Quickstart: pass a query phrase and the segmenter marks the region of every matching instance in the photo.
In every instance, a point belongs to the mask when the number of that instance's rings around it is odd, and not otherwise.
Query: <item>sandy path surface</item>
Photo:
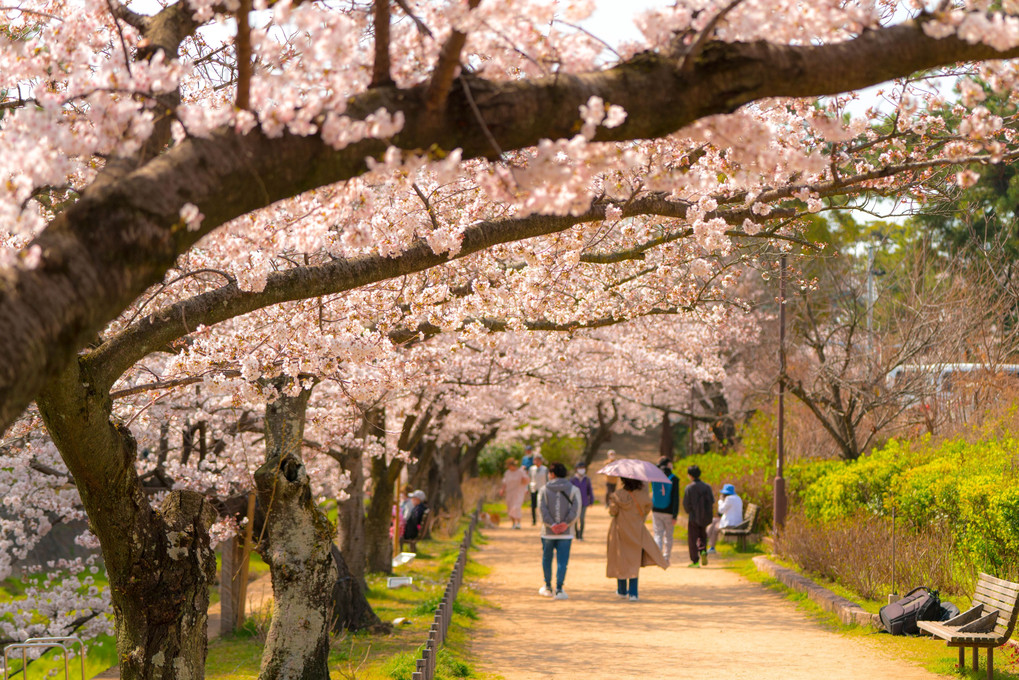
[[[632,678],[652,679],[682,677],[713,679],[795,680],[799,679],[892,680],[929,679],[942,677],[886,655],[876,644],[826,631],[783,597],[743,578],[713,561],[707,568],[689,569],[686,544],[674,546],[673,567],[666,572],[656,567],[641,569],[639,603],[616,598],[615,581],[605,578],[605,538],[610,519],[603,505],[589,508],[585,541],[574,541],[565,587],[570,599],[560,602],[536,595],[542,583],[540,541],[537,530],[529,526],[529,509],[525,507],[525,529],[516,531],[503,527],[484,530],[489,542],[478,551],[477,559],[493,569],[480,586],[482,593],[501,608],[484,613],[473,647],[482,670],[515,680],[583,678],[589,680]]]

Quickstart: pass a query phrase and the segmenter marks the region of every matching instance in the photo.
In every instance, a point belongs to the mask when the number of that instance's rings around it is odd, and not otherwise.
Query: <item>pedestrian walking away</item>
[[[719,516],[714,517],[712,524],[707,528],[708,542],[708,553],[714,553],[717,540],[722,529],[733,526],[737,526],[743,522],[743,501],[737,494],[733,484],[729,483],[723,485],[718,503],[718,510]]]
[[[568,599],[564,589],[564,585],[572,542],[574,526],[580,514],[582,503],[580,490],[567,479],[567,471],[565,465],[558,463],[553,463],[549,471],[549,479],[539,492],[538,505],[542,520],[541,540],[542,544],[542,564],[544,584],[539,590],[539,595],[561,599]],[[556,562],[555,589],[552,588],[552,570],[553,554]]]
[[[528,487],[529,481],[528,472],[518,467],[515,458],[506,459],[506,469],[503,476],[499,494],[506,499],[507,514],[511,521],[513,529],[520,529],[522,517],[522,507]]]
[[[594,496],[592,484],[589,477],[586,474],[586,465],[582,462],[577,464],[574,475],[569,481],[577,488],[581,495],[582,505],[580,513],[575,529],[575,535],[577,540],[583,540],[587,507],[594,503]]]
[[[698,466],[692,465],[686,468],[690,482],[685,489],[682,502],[683,508],[688,516],[688,545],[691,562],[690,567],[706,566],[708,562],[707,549],[707,527],[712,523],[714,498],[711,488],[700,479],[701,472]]]
[[[612,518],[608,532],[606,577],[616,579],[617,596],[635,602],[639,599],[638,585],[639,571],[641,567],[655,564],[664,569],[669,565],[643,523],[652,508],[651,498],[642,481],[623,477],[619,479],[622,487],[614,492],[609,500],[609,513]]]
[[[680,501],[679,490],[679,479],[672,473],[671,463],[668,458],[662,457],[658,462],[658,466],[669,480],[669,483],[655,481],[651,483],[652,509],[652,529],[655,542],[659,547],[665,559],[670,562],[674,536],[674,529],[678,519]]]
[[[537,526],[538,510],[538,494],[548,481],[549,473],[548,469],[544,464],[543,458],[540,454],[534,455],[534,463],[528,468],[529,476],[529,488],[531,500],[532,526]]]
[[[605,500],[606,506],[608,506],[612,495],[616,490],[619,480],[619,476],[614,476],[606,475],[606,493]],[[615,451],[610,448],[607,452],[607,464],[611,463],[616,460],[617,456]]]

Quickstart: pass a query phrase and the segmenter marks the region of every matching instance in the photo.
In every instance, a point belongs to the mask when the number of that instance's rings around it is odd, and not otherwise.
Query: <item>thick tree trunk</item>
[[[403,465],[402,461],[395,459],[388,463],[384,459],[377,457],[372,460],[372,493],[365,521],[366,553],[367,569],[372,572],[392,573],[393,544],[390,529],[393,523],[394,486],[398,478]]]
[[[210,545],[208,530],[216,515],[214,507],[200,494],[189,491],[171,491],[157,510],[151,506],[136,472],[136,443],[127,428],[111,423],[111,402],[108,395],[96,392],[92,378],[79,370],[78,362],[74,362],[46,386],[37,403],[50,433],[76,483],[92,529],[100,541],[110,584],[121,676],[126,680],[198,680],[203,678],[207,643],[206,633],[209,586],[215,578],[215,555]]]
[[[351,572],[338,547],[334,544],[330,548],[338,573],[338,577],[334,584],[331,595],[331,616],[330,629],[335,633],[341,633],[345,631],[376,630],[388,630],[389,626],[382,623],[366,599],[363,580],[355,578]]]
[[[611,417],[605,411],[603,403],[599,402],[597,406],[597,413],[598,421],[597,425],[591,428],[585,436],[585,443],[581,460],[589,467],[602,445],[610,441],[612,437],[611,427],[619,420],[618,407],[615,401],[611,403],[612,410]]]
[[[673,426],[670,420],[669,411],[663,411],[660,434],[659,453],[660,457],[664,457],[671,461],[673,460],[674,456]]]
[[[439,493],[435,501],[436,506],[447,510],[454,511],[462,506],[463,495],[460,462],[463,451],[463,445],[446,444],[440,447],[438,456],[439,488]]]
[[[351,449],[344,452],[342,466],[349,474],[351,484],[347,488],[348,498],[338,502],[337,535],[340,550],[345,559],[351,575],[363,587],[365,583],[364,579],[366,562],[365,533],[363,452],[359,449]]]
[[[220,548],[222,557],[221,564],[219,593],[220,597],[220,634],[226,634],[235,630],[239,614],[244,609],[240,599],[240,581],[242,574],[241,563],[244,556],[243,535],[238,535],[226,540],[221,543]]]
[[[288,396],[281,391],[280,398],[266,406],[265,428],[266,461],[254,474],[259,501],[266,510],[265,527],[257,550],[270,567],[274,594],[273,614],[263,653],[259,680],[328,680],[329,625],[332,590],[339,575],[332,554],[332,530],[326,517],[317,506],[311,493],[309,477],[301,456],[306,407],[311,390],[302,390],[298,396]],[[276,380],[277,388],[282,387],[282,380]]]

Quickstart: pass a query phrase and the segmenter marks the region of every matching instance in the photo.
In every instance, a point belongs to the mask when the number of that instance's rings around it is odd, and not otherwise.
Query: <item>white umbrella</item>
[[[672,483],[669,479],[656,465],[647,461],[636,459],[618,459],[603,467],[598,472],[605,475],[629,478],[650,482]]]

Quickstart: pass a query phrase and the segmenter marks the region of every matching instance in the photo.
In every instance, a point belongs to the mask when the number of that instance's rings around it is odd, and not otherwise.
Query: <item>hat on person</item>
[[[689,476],[693,477],[695,479],[699,479],[701,475],[701,471],[698,465],[692,465],[687,468],[687,472]]]
[[[426,495],[424,491],[420,490],[415,490],[411,495],[411,497],[416,498],[422,502],[426,501]]]
[[[730,483],[726,483],[728,484],[724,484],[721,490],[721,494],[726,495],[735,495],[736,491],[734,485]]]

